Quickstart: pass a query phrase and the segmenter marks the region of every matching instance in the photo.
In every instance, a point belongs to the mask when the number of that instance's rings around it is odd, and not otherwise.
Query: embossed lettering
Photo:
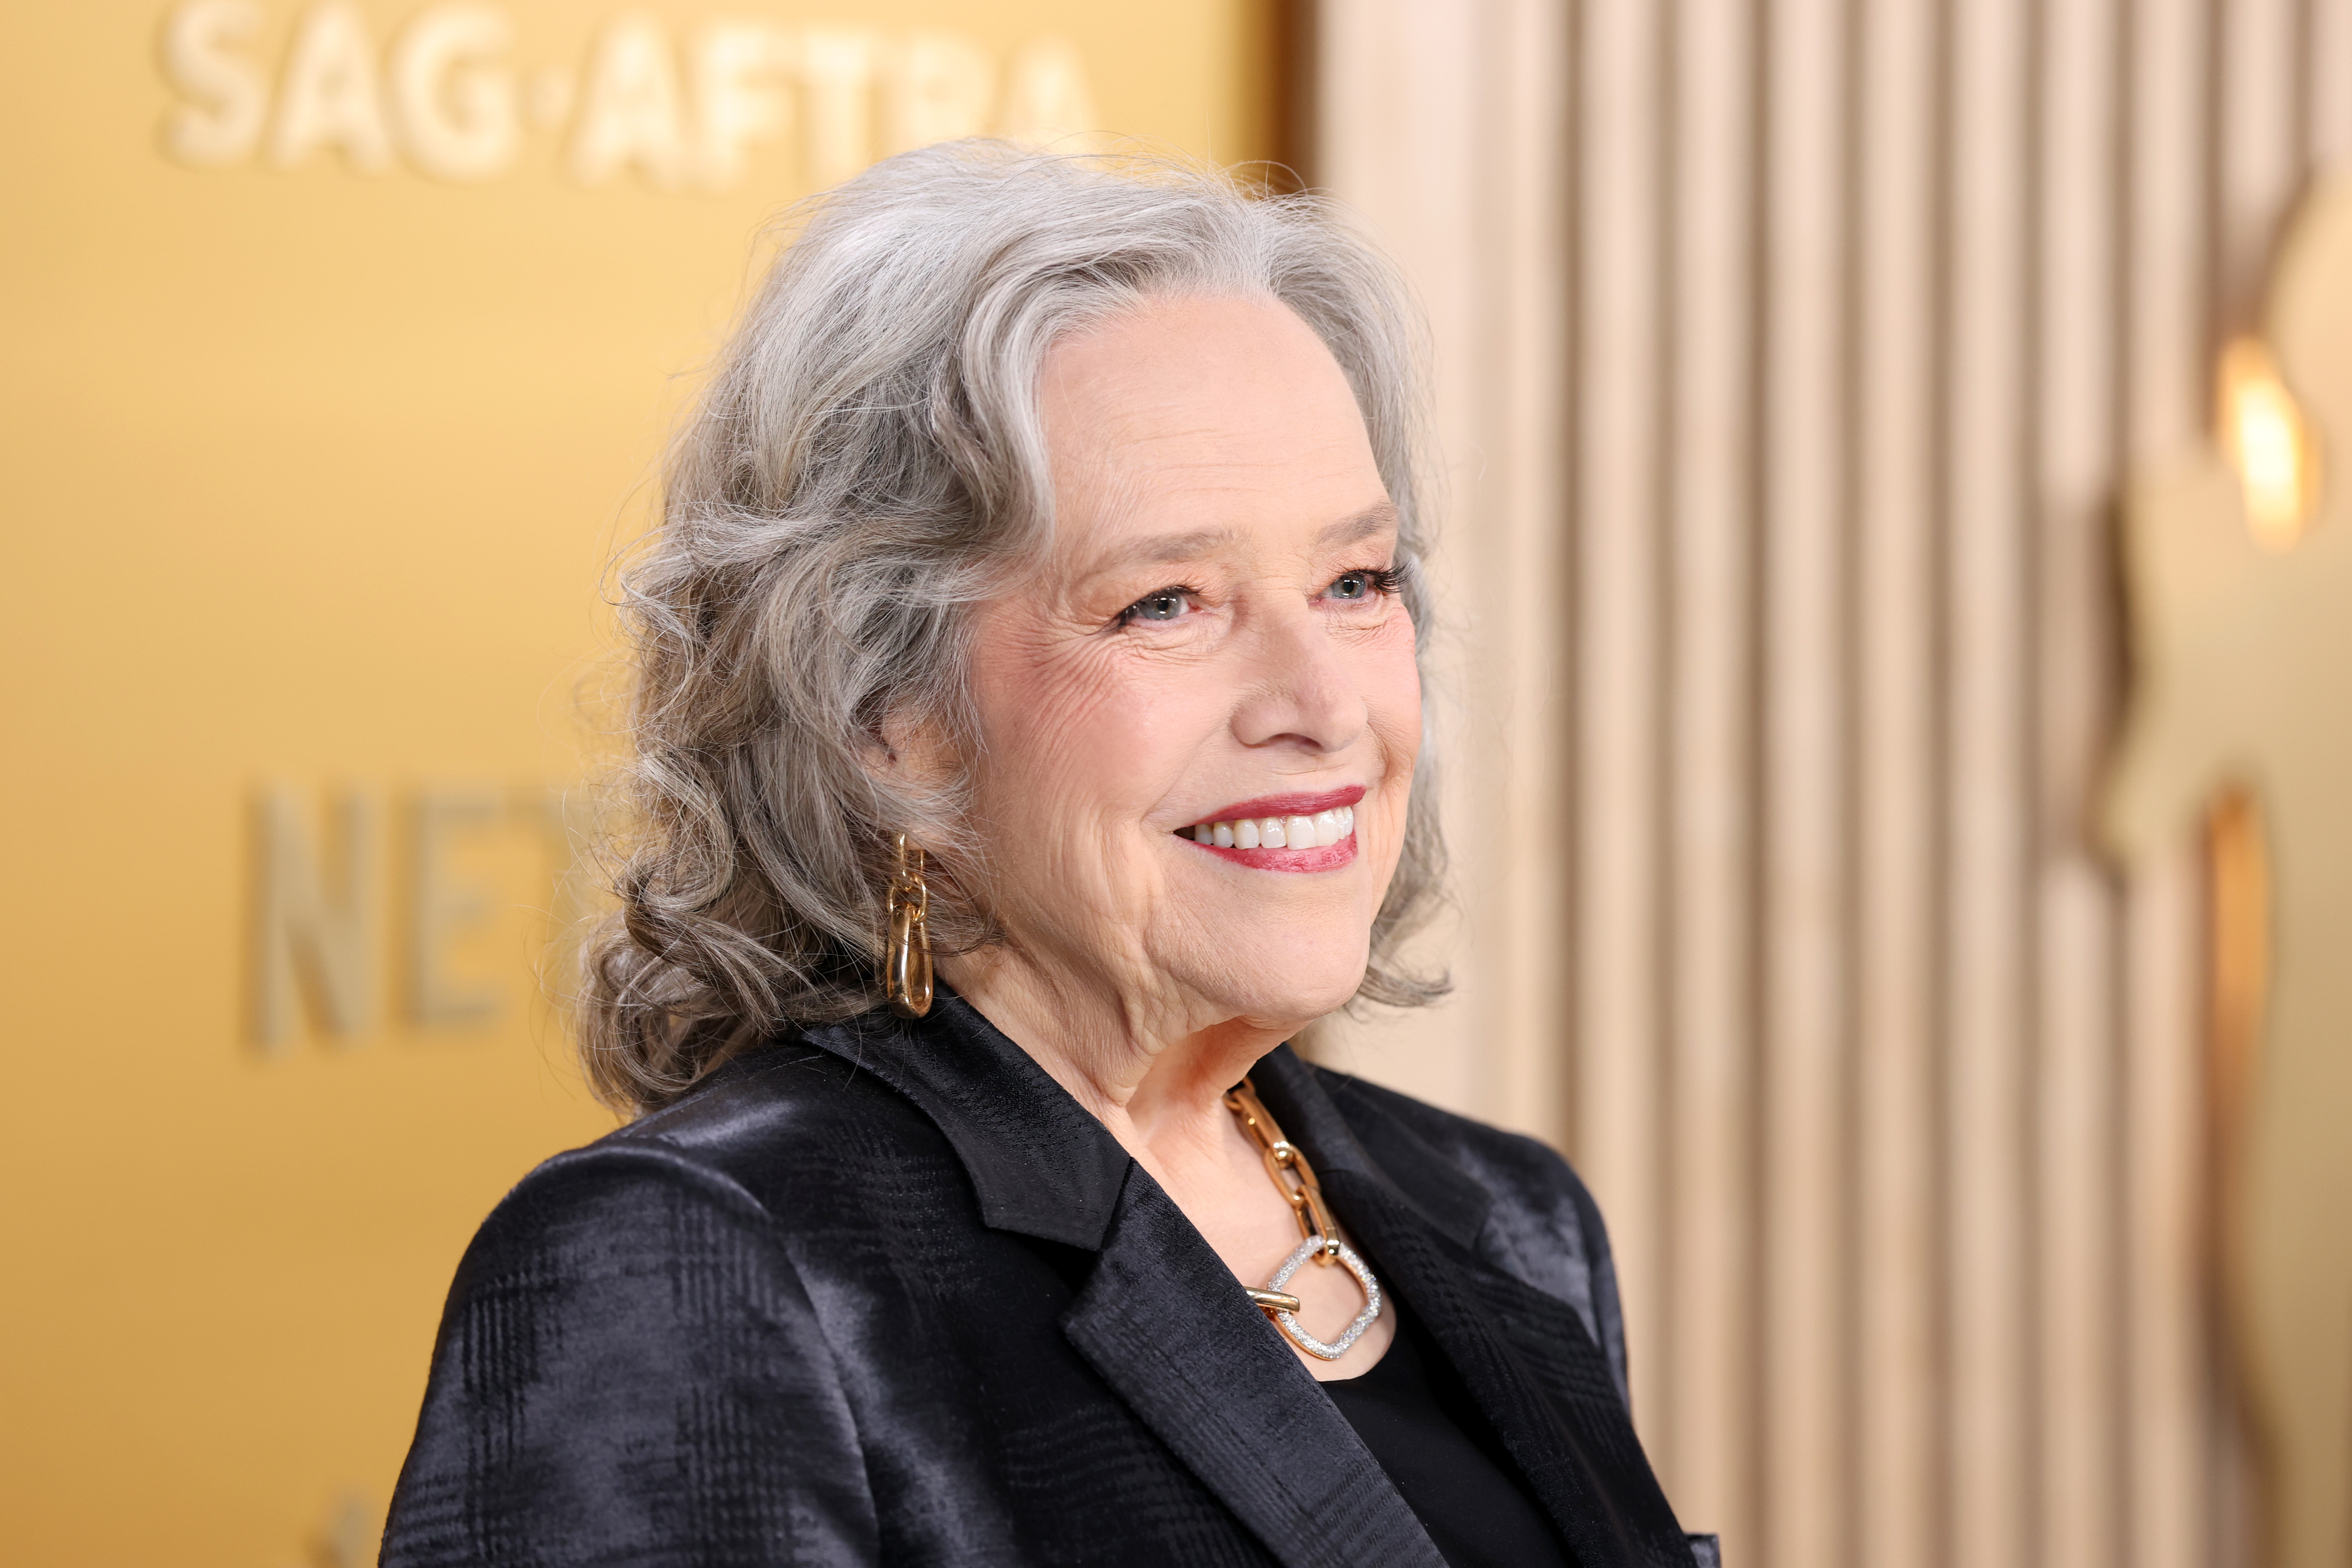
[[[503,174],[514,160],[520,139],[517,88],[504,58],[511,43],[512,25],[506,14],[483,5],[450,5],[431,6],[404,28],[389,60],[389,85],[403,146],[412,163],[424,173],[452,181],[479,181]]]
[[[162,58],[170,84],[188,100],[174,104],[166,116],[162,138],[167,153],[181,163],[201,167],[234,163],[250,157],[258,142],[268,108],[268,89],[260,65],[230,47],[257,32],[263,20],[260,7],[250,0],[194,0],[169,13],[162,36]]]
[[[640,14],[622,17],[605,30],[594,52],[569,163],[573,177],[586,186],[602,184],[621,170],[635,164],[657,189],[675,190],[682,186],[690,163],[682,121],[679,88],[670,39],[657,20]]]
[[[352,168],[363,173],[383,173],[393,167],[392,147],[380,97],[373,44],[357,9],[341,0],[310,10],[298,29],[289,58],[271,146],[271,161],[280,167],[294,167],[317,147],[340,147]]]
[[[488,891],[459,879],[451,863],[454,842],[462,836],[478,835],[504,822],[506,800],[499,792],[484,788],[423,790],[408,803],[405,845],[408,853],[405,1010],[411,1021],[423,1028],[475,1025],[495,1018],[502,1002],[497,988],[478,982],[470,984],[449,970],[449,948],[485,923],[494,907]]]
[[[374,1006],[375,910],[378,903],[378,810],[372,796],[357,791],[344,792],[327,813],[335,829],[324,852],[314,848],[291,792],[272,786],[257,794],[250,809],[254,862],[251,997],[251,1025],[255,1041],[273,1054],[282,1050],[291,1032],[298,994],[307,1000],[313,1026],[321,1034],[346,1038],[359,1032],[373,1016]]]

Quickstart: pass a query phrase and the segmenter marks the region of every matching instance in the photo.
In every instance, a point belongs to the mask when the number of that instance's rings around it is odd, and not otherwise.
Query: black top
[[[1373,1455],[1179,1208],[1087,1111],[972,1008],[943,991],[928,1018],[909,1024],[881,1014],[793,1035],[726,1065],[675,1104],[533,1171],[485,1222],[457,1271],[436,1342],[417,1432],[393,1500],[382,1558],[386,1567],[621,1564],[929,1568],[1069,1564],[1445,1568],[1429,1532]],[[1260,1097],[1314,1162],[1333,1206],[1452,1366],[1580,1568],[1689,1568],[1695,1558],[1638,1446],[1622,1395],[1622,1332],[1605,1236],[1582,1184],[1550,1150],[1307,1065],[1283,1048],[1253,1069]]]
[[[1523,1478],[1476,1408],[1460,1375],[1425,1339],[1415,1317],[1400,1311],[1398,1331],[1381,1360],[1361,1376],[1321,1384],[1415,1512],[1450,1568],[1570,1568],[1558,1538]]]

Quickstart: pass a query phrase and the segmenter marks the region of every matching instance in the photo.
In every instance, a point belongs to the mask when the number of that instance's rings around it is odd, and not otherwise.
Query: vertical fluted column
[[[2024,1402],[2036,1352],[2026,1311],[2029,1244],[2023,1069],[2030,1046],[2026,808],[2030,763],[2026,686],[2032,630],[2026,602],[2024,439],[2033,411],[2026,375],[2026,139],[2031,122],[2022,0],[1969,0],[1951,11],[1948,437],[1944,569],[1948,620],[1948,937],[1946,1110],[1951,1174],[1948,1188],[1953,1562],[1960,1568],[1998,1568],[2025,1560],[2026,1489],[2034,1458]]]
[[[2200,1316],[2197,886],[2187,858],[2125,881],[2085,834],[2120,690],[2110,518],[2131,473],[2199,436],[2213,346],[2248,308],[2273,236],[2313,162],[2352,155],[2352,0],[1326,0],[1324,96],[1357,142],[1326,150],[1322,178],[1367,209],[1420,280],[1435,324],[1454,507],[1441,564],[1467,646],[1444,721],[1466,912],[1454,938],[1464,1001],[1408,1026],[1356,1063],[1490,1118],[1561,1135],[1608,1211],[1624,1277],[1638,1424],[1678,1505],[1758,1567],[2187,1564],[2209,1560],[2220,1440]],[[1505,921],[1551,944],[1570,1042],[1523,994],[1495,1000],[1531,950],[1496,939]],[[1558,899],[1515,897],[1536,856]],[[1519,379],[1552,353],[1559,382]]]
[[[2212,43],[2220,89],[2214,222],[2216,311],[2226,326],[2250,322],[2283,220],[2301,184],[2305,170],[2305,102],[2313,83],[2300,70],[2299,57],[2308,47],[2306,0],[2231,0],[2212,9],[2220,32]]]
[[[1937,185],[1941,147],[1936,0],[1878,0],[1863,14],[1857,201],[1860,205],[1856,539],[1858,629],[1856,1028],[1858,1258],[1856,1556],[1863,1563],[1936,1564],[1946,1533],[1942,1412],[1937,1092],[1940,704],[1937,595]]]
[[[1668,1096],[1667,1363],[1670,1443],[1664,1476],[1678,1506],[1733,1541],[1751,1540],[1755,1515],[1758,1205],[1755,1200],[1756,897],[1756,510],[1753,502],[1758,437],[1753,385],[1757,348],[1755,7],[1751,0],[1680,0],[1674,12],[1670,67],[1669,424],[1663,479],[1671,557],[1665,611],[1668,837],[1666,1010]]]
[[[1840,0],[1776,0],[1767,14],[1763,248],[1762,588],[1762,1114],[1764,1402],[1772,1426],[1764,1458],[1763,1529],[1773,1563],[1833,1563],[1843,1556],[1847,1456],[1843,1427],[1850,1324],[1843,1258],[1849,1168],[1843,1090],[1851,1037],[1847,978],[1850,679],[1845,359],[1848,37]]]
[[[1328,1028],[1318,1047],[1332,1064],[1375,1076],[1442,1104],[1566,1143],[1573,987],[1567,931],[1570,726],[1567,654],[1576,621],[1570,585],[1573,537],[1562,524],[1570,435],[1563,399],[1570,374],[1564,271],[1570,184],[1567,13],[1549,0],[1352,0],[1324,7],[1315,28],[1320,81],[1312,179],[1339,196],[1412,279],[1429,321],[1434,353],[1438,533],[1429,566],[1439,601],[1435,678],[1426,693],[1454,873],[1457,910],[1423,943],[1421,958],[1453,971],[1457,994],[1438,1009]]]
[[[2336,164],[2352,156],[2352,0],[2308,0],[2307,48],[2299,65],[2305,79],[2303,99],[2307,111],[2304,132],[2307,161],[2319,168]]]
[[[1576,1154],[1611,1220],[1626,1306],[1638,1418],[1655,1428],[1644,1401],[1664,1372],[1661,1084],[1663,697],[1660,623],[1664,542],[1660,507],[1663,314],[1660,193],[1664,8],[1645,0],[1586,0],[1579,45],[1577,140],[1580,188],[1576,473],[1578,780],[1578,1043]]]
[[[2200,1125],[2196,879],[2187,846],[2172,865],[2137,877],[2128,891],[2125,1128],[2128,1476],[2126,1561],[2151,1568],[2184,1568],[2210,1561],[2210,1454],[2198,1251],[2204,1153]],[[2139,0],[2131,14],[2127,285],[2123,378],[2127,470],[2159,462],[2195,437],[2204,420],[2210,292],[2206,271],[2211,111],[2208,94],[2209,6],[2200,0]]]
[[[2034,332],[2036,399],[2032,609],[2037,620],[2035,759],[2031,827],[2036,865],[2037,1058],[2032,1066],[2036,1354],[2032,1417],[2040,1432],[2033,1498],[2042,1563],[2120,1568],[2123,1528],[2119,1218],[2119,954],[2115,880],[2090,848],[2090,818],[2120,681],[2107,584],[2115,581],[2110,527],[2120,438],[2118,417],[2122,194],[2116,177],[2122,145],[2122,20],[2118,0],[2048,0],[2040,17]]]

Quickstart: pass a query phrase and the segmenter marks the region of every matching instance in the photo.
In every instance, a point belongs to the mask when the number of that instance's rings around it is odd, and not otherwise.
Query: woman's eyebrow
[[[1140,565],[1175,564],[1199,560],[1241,542],[1240,531],[1230,529],[1201,529],[1155,535],[1133,542],[1098,556],[1086,574],[1088,579]],[[1316,535],[1317,547],[1328,550],[1345,546],[1397,528],[1401,520],[1392,503],[1383,500],[1325,525]]]
[[[1135,542],[1131,546],[1106,554],[1097,563],[1097,572],[1134,565],[1174,563],[1196,560],[1239,542],[1240,533],[1231,529],[1203,529],[1153,536]]]
[[[1169,565],[1198,561],[1238,542],[1240,534],[1231,529],[1203,529],[1154,535],[1121,543],[1098,552],[1072,575],[1066,592],[1086,593],[1099,582],[1144,566]]]
[[[1382,500],[1360,511],[1328,524],[1318,535],[1318,543],[1324,548],[1333,548],[1357,542],[1386,531],[1397,529],[1402,521],[1392,501]]]

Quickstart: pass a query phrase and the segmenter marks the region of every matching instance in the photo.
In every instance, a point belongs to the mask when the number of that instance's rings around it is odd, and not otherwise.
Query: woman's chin
[[[1195,985],[1224,1016],[1247,1019],[1270,1030],[1288,1034],[1346,1005],[1353,998],[1365,973],[1367,953],[1360,944],[1351,953],[1328,955],[1322,962],[1306,961],[1295,952],[1281,953],[1255,967],[1255,973],[1236,974],[1228,970],[1201,975]]]

